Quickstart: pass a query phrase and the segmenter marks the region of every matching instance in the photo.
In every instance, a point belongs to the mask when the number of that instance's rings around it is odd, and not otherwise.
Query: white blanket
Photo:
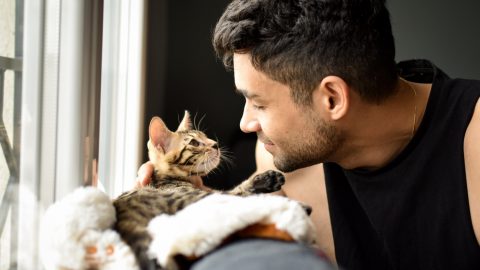
[[[151,257],[156,259],[160,265],[170,268],[175,268],[174,255],[180,255],[198,257],[204,255],[218,246],[230,235],[250,225],[257,224],[275,224],[277,229],[287,233],[296,241],[308,244],[314,244],[315,234],[311,221],[300,204],[287,198],[273,195],[258,195],[243,197],[219,194],[213,194],[198,202],[187,207],[174,215],[160,215],[151,221],[148,228],[153,238],[149,252]]]

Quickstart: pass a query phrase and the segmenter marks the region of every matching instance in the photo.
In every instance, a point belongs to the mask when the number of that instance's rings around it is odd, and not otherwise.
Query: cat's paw
[[[302,207],[308,216],[310,216],[313,210],[313,208],[311,206],[301,202],[298,203],[302,206]]]
[[[281,187],[285,182],[285,178],[283,174],[277,171],[269,170],[254,176],[252,180],[252,191],[255,193],[268,193],[277,191],[281,189]]]

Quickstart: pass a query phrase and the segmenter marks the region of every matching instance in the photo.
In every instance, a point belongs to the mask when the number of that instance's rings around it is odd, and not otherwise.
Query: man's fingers
[[[151,182],[151,178],[145,178],[141,180],[141,182],[142,186],[146,186],[147,185]]]
[[[153,166],[151,162],[149,161],[143,164],[142,164],[137,173],[136,184],[137,188],[139,186],[144,186],[149,184],[153,175]]]

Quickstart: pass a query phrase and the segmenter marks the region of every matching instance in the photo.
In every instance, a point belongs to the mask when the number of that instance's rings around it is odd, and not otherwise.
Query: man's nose
[[[261,130],[260,124],[256,118],[253,113],[249,112],[248,108],[245,107],[243,113],[242,117],[240,121],[240,129],[245,133],[257,132]]]

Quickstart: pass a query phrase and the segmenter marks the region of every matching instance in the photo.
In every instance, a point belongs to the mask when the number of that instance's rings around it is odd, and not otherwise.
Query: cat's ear
[[[153,117],[150,123],[149,130],[149,141],[153,147],[154,147],[158,150],[164,153],[167,152],[167,149],[171,139],[172,133],[167,127],[162,119],[158,117]]]
[[[182,120],[177,129],[177,131],[182,131],[191,130],[192,128],[192,123],[191,121],[189,112],[186,109],[184,115],[184,116]]]

